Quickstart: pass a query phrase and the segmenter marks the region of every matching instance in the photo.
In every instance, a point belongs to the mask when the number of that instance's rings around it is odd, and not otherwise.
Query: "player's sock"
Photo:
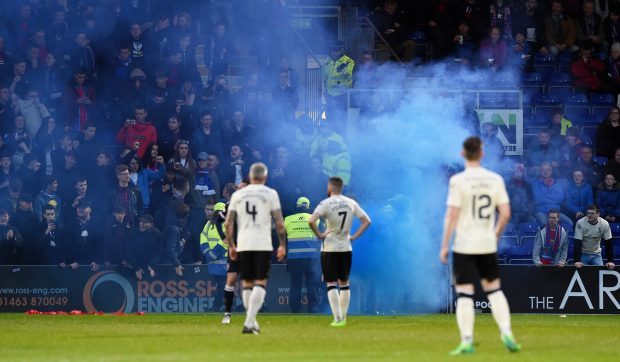
[[[250,296],[252,292],[252,288],[243,288],[242,293],[242,300],[245,310],[247,311],[249,307]]]
[[[234,300],[234,290],[235,290],[234,286],[225,285],[224,298],[224,300],[225,312],[230,314],[231,313]]]
[[[264,286],[259,285],[255,285],[252,290],[247,311],[246,319],[244,324],[246,327],[253,328],[255,325],[256,320],[256,316],[258,312],[262,306],[266,295],[266,290]]]
[[[501,332],[502,336],[508,336],[512,337],[511,322],[510,312],[508,303],[506,298],[504,294],[501,289],[491,290],[487,292],[487,297],[490,303],[493,316]]]
[[[334,318],[335,321],[340,321],[341,312],[340,309],[340,303],[338,290],[336,285],[328,285],[327,287],[327,291],[328,299]]]
[[[348,283],[347,285],[341,286],[340,285],[339,292],[339,304],[341,316],[341,320],[346,320],[348,310],[350,301],[350,288]]]
[[[456,310],[456,317],[458,326],[460,331],[462,343],[473,343],[473,333],[475,316],[474,307],[473,294],[468,294],[459,292],[457,297]]]

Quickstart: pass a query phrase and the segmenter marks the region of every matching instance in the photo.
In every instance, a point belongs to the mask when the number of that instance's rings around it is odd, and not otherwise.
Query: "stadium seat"
[[[426,37],[424,32],[422,31],[414,31],[410,33],[409,38],[417,42],[424,43],[426,42]]]
[[[535,235],[539,228],[539,225],[536,223],[520,223],[518,227],[518,232],[520,236],[531,236]]]
[[[594,106],[612,106],[616,104],[616,100],[613,94],[601,93],[594,93],[590,95],[590,103]]]
[[[572,86],[568,85],[552,85],[548,87],[547,92],[548,96],[553,96],[559,100],[563,101],[572,97],[574,91]]]
[[[555,105],[540,105],[535,107],[535,117],[536,123],[543,124],[549,124],[553,111],[559,106]]]
[[[538,96],[533,99],[532,102],[535,106],[556,106],[556,108],[559,104],[559,99],[556,97],[552,95],[543,94],[543,95]]]
[[[563,52],[561,53],[560,53],[558,58],[558,62],[564,64],[570,64],[573,59],[573,54],[571,53]]]
[[[599,123],[602,121],[606,119],[609,113],[610,107],[608,106],[600,107],[602,106],[596,106],[592,107],[592,116],[593,120],[597,120],[595,121]]]
[[[569,73],[559,72],[555,72],[550,75],[548,81],[547,81],[549,86],[566,85],[572,85],[572,79],[570,74]]]
[[[531,86],[527,85],[529,86],[522,86],[521,88],[523,100],[523,104],[526,105],[532,105],[534,99],[538,99],[543,93],[543,89],[542,85],[538,86]]]
[[[523,74],[522,83],[527,86],[541,86],[543,82],[542,76],[539,73],[535,72],[531,72]]]
[[[524,123],[530,122],[533,120],[534,116],[534,108],[531,106],[524,105],[523,108],[523,115]]]
[[[540,64],[542,65],[535,65],[534,68],[535,72],[538,73],[541,77],[543,84],[547,80],[550,75],[551,74],[555,72],[555,69],[553,65],[544,65]]]
[[[582,93],[574,93],[571,97],[564,99],[563,100],[565,104],[566,105],[568,105],[589,106],[589,101],[586,94]]]
[[[595,126],[583,126],[581,130],[581,138],[583,143],[588,144],[593,144],[595,139],[596,131],[597,127]]]
[[[537,53],[535,59],[535,65],[545,65],[552,66],[555,64],[555,60],[554,56],[550,53],[545,54],[539,53]]]
[[[607,164],[608,160],[608,158],[603,156],[594,156],[594,161],[601,166],[605,166]],[[613,235],[613,232],[612,233]]]
[[[612,231],[612,236],[617,237],[615,238],[620,238],[620,223],[610,223],[611,233]]]
[[[565,109],[565,117],[574,123],[578,123],[580,124],[589,122],[591,118],[590,112],[590,108],[586,106],[567,106]]]

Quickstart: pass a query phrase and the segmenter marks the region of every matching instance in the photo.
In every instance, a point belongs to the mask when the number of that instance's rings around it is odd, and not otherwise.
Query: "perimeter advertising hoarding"
[[[477,109],[476,111],[478,116],[480,129],[484,123],[493,123],[497,128],[497,136],[503,145],[504,147],[505,155],[509,156],[518,155],[523,155],[523,111],[515,109]]]

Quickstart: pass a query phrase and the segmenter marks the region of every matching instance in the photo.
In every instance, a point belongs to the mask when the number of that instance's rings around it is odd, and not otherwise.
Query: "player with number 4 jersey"
[[[351,242],[359,237],[370,226],[370,219],[363,209],[354,200],[342,195],[343,181],[338,177],[331,177],[328,183],[328,193],[330,197],[322,201],[317,207],[309,220],[309,225],[315,234],[323,241],[321,249],[321,263],[323,274],[323,279],[327,285],[328,299],[334,318],[331,326],[340,327],[345,326],[350,297],[349,276],[352,259],[352,249]],[[350,234],[352,224],[354,216],[359,218],[362,224],[354,234]],[[320,232],[316,226],[319,219],[325,220],[327,225],[325,232]]]

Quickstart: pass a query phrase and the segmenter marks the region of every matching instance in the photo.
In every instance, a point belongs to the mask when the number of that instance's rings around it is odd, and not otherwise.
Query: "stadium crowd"
[[[307,197],[312,208],[322,199],[328,177],[337,175],[352,184],[346,129],[338,119],[347,87],[376,87],[376,65],[371,50],[354,60],[343,54],[342,44],[334,44],[324,78],[327,120],[317,127],[297,110],[302,82],[289,62],[291,48],[284,35],[290,21],[285,1],[117,1],[25,0],[0,2],[0,240],[0,264],[56,264],[73,268],[88,264],[94,272],[104,266],[121,265],[144,271],[159,262],[176,265],[202,263],[201,233],[217,202],[228,201],[255,161],[263,161],[270,169],[268,185],[280,191],[284,215],[294,214],[297,198]],[[420,33],[431,45],[424,57],[494,71],[515,67],[528,76],[543,68],[569,72],[576,94],[618,93],[620,54],[620,1],[513,1],[439,0],[408,2],[389,0],[368,3],[369,17],[401,59],[413,65],[420,60]],[[613,104],[604,119],[597,119],[593,138],[584,131],[582,119],[571,119],[559,100],[537,125],[536,135],[507,177],[515,224],[534,222],[546,225],[549,210],[560,210],[560,223],[571,228],[593,202],[601,207],[601,216],[610,223],[620,222],[620,110]],[[482,134],[488,149],[495,147],[498,160],[505,158],[494,125],[484,125]],[[235,60],[250,56],[257,61],[238,79]]]

